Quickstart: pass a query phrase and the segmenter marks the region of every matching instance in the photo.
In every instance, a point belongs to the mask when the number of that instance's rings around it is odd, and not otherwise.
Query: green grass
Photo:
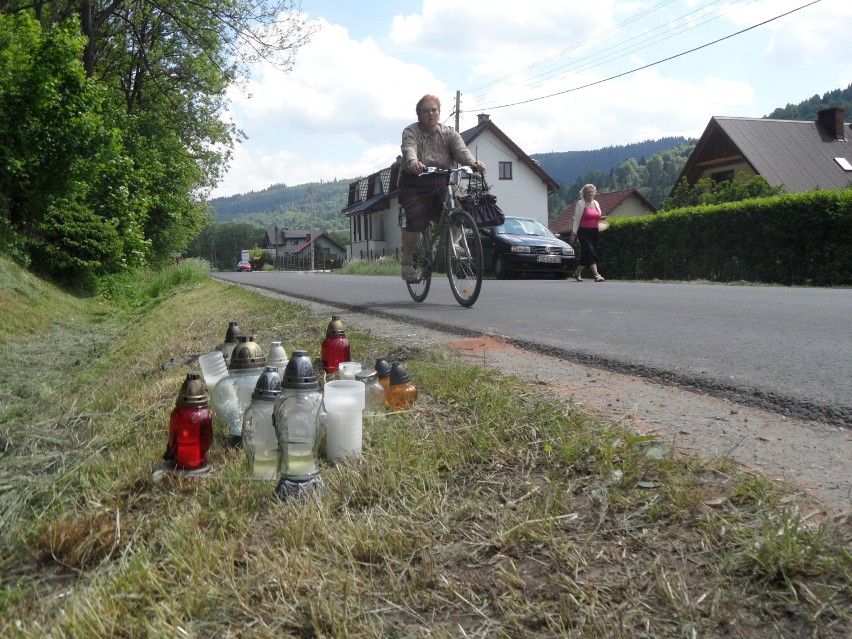
[[[399,276],[400,270],[400,263],[397,259],[390,257],[371,261],[367,260],[354,259],[347,261],[342,268],[335,272],[339,274],[360,275],[392,275]]]
[[[3,339],[0,409],[0,636],[7,637],[657,637],[848,637],[852,604],[852,561],[849,518],[825,516],[818,506],[772,481],[739,471],[729,459],[705,461],[670,450],[628,428],[596,420],[544,394],[543,389],[466,364],[439,350],[419,352],[368,333],[348,331],[355,359],[370,363],[380,356],[404,362],[421,394],[413,409],[366,422],[363,461],[321,468],[330,496],[321,502],[281,503],[272,495],[273,484],[248,481],[243,453],[223,446],[226,430],[218,421],[210,457],[215,472],[203,479],[169,478],[156,485],[150,479],[165,447],[168,417],[186,372],[198,370],[196,357],[221,343],[229,321],[236,321],[264,347],[279,339],[288,351],[303,347],[316,359],[328,320],[299,305],[283,303],[210,279],[202,262],[104,282],[102,297],[82,301],[36,281],[0,258],[0,293],[8,330]]]

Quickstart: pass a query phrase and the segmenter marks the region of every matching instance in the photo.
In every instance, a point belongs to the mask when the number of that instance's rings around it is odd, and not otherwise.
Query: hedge
[[[599,250],[602,270],[612,279],[708,280],[722,282],[743,281],[789,285],[846,286],[852,284],[852,188],[839,191],[814,191],[797,194],[787,194],[718,205],[684,208],[633,218],[610,218],[610,229],[600,235]]]

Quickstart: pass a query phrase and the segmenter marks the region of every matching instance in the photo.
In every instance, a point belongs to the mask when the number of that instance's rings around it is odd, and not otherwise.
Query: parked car
[[[248,272],[252,272],[252,267],[249,261],[241,261],[238,263],[237,270],[238,272],[243,271]]]
[[[555,235],[542,223],[532,218],[506,216],[504,224],[494,227],[480,229],[486,269],[491,268],[498,279],[503,279],[522,274],[533,274],[566,279],[575,268],[576,256],[572,246]]]

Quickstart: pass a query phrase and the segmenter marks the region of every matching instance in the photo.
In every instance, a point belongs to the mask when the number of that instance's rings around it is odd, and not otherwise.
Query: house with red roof
[[[267,229],[263,244],[261,248],[266,259],[278,268],[283,260],[290,258],[301,258],[309,259],[311,254],[310,249],[314,247],[314,257],[329,260],[346,258],[346,248],[337,243],[325,232],[317,234],[307,230],[295,230],[276,227],[272,229]]]

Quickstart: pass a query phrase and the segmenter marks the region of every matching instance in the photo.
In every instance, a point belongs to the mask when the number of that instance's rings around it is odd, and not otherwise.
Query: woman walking
[[[581,249],[580,262],[574,275],[576,282],[582,282],[581,275],[584,267],[590,267],[595,282],[602,282],[606,280],[598,271],[597,265],[598,261],[597,250],[598,240],[600,231],[599,226],[600,221],[606,217],[602,215],[599,203],[595,200],[596,188],[593,184],[586,184],[580,191],[581,198],[576,203],[570,240],[573,245],[575,239],[579,239]]]

